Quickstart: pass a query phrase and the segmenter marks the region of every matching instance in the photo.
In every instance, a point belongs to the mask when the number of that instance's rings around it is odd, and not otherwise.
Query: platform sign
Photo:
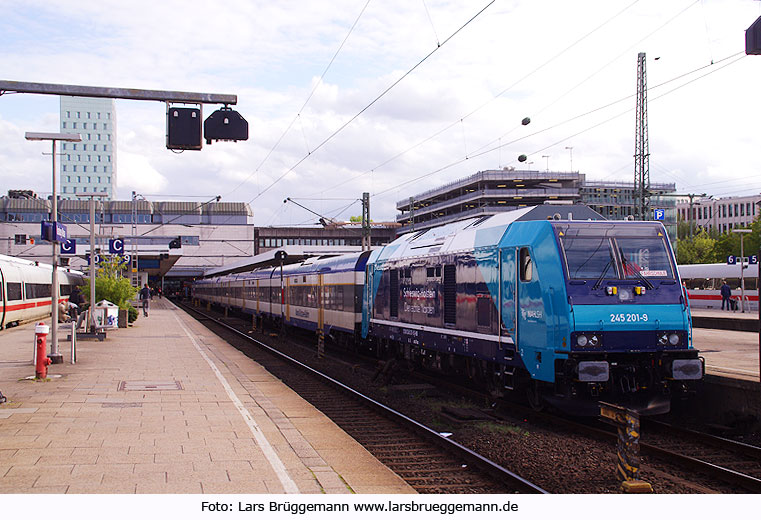
[[[76,239],[67,239],[66,241],[62,242],[60,251],[62,255],[76,255]]]
[[[748,258],[748,263],[752,265],[758,263],[758,255],[750,255]]]
[[[122,254],[124,251],[124,242],[122,238],[109,239],[109,253],[114,254]]]
[[[94,256],[93,260],[93,264],[96,265],[100,263],[101,261],[101,255],[97,253]],[[85,259],[88,265],[89,265],[90,261],[90,257],[91,255],[89,253],[85,255]]]
[[[663,209],[654,209],[654,220],[659,221],[660,221],[664,220],[665,216],[665,210]]]
[[[67,229],[65,225],[59,222],[43,221],[41,223],[41,238],[50,242],[64,242],[68,239],[67,233]]]
[[[727,255],[727,259],[726,263],[729,265],[736,265],[737,261],[737,257],[733,255],[729,255],[728,257]]]

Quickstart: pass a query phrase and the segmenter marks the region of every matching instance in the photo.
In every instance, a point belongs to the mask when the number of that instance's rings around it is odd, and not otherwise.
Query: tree
[[[716,252],[717,262],[724,262],[727,256],[732,255],[739,256],[741,252],[741,244],[740,233],[729,232],[721,235],[716,244]],[[745,256],[752,255],[757,253],[761,244],[761,215],[759,214],[750,226],[751,232],[746,234],[743,239],[743,247]]]
[[[711,237],[704,229],[699,232],[690,239],[682,239],[677,242],[677,262],[682,265],[701,263],[714,263],[720,260],[716,248],[717,240]]]
[[[137,295],[137,289],[133,287],[128,279],[122,276],[123,265],[121,261],[118,257],[113,257],[108,259],[104,259],[98,266],[96,271],[95,286],[95,294],[96,302],[104,300],[108,300],[122,309],[129,309],[131,306],[130,301]],[[82,289],[83,294],[89,295],[89,279],[85,279],[88,281]]]

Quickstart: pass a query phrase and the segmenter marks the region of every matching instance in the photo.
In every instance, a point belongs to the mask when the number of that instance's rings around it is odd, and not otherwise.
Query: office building
[[[82,138],[82,142],[61,142],[61,153],[60,186],[59,193],[62,199],[76,199],[78,193],[105,193],[108,200],[114,199],[117,180],[116,147],[117,127],[115,104],[114,99],[60,96],[60,132],[65,133],[79,133]]]
[[[695,231],[702,229],[724,233],[730,232],[732,229],[749,227],[759,214],[759,204],[761,204],[761,194],[751,196],[715,198],[711,197],[687,199],[681,201],[676,205],[680,221],[691,223]]]

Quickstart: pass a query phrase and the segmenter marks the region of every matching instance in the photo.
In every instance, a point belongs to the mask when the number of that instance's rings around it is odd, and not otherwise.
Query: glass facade
[[[81,143],[62,143],[62,152],[66,152],[61,157],[61,174],[72,173],[97,174],[81,176],[62,175],[60,192],[63,199],[77,199],[76,194],[107,194],[107,200],[112,200],[115,196],[116,178],[116,168],[115,147],[110,143],[116,141],[115,104],[113,99],[60,96],[60,124],[62,132],[79,133],[82,139]],[[75,154],[67,152],[89,152]]]

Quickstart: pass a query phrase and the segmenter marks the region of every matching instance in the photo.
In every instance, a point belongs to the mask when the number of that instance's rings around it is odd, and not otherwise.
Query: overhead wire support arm
[[[0,91],[39,94],[93,97],[168,102],[195,104],[218,104],[233,105],[237,104],[237,95],[231,94],[202,93],[175,91],[169,91],[123,88],[99,87],[57,84],[40,83],[0,80]]]
[[[328,217],[324,217],[324,216],[318,213],[295,201],[292,198],[288,197],[283,201],[284,204],[290,202],[315,215],[319,218],[319,223],[325,227],[335,223],[334,219]]]

